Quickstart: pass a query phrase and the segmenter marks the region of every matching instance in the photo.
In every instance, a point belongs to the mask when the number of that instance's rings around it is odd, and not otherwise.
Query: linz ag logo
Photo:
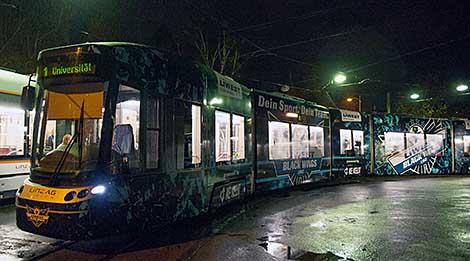
[[[38,228],[42,225],[47,223],[49,219],[49,208],[43,209],[32,207],[26,206],[26,214],[28,221],[32,222],[35,227]]]
[[[36,188],[33,187],[29,189],[29,192],[32,193],[36,194],[45,195],[55,196],[57,192],[58,191],[50,189],[46,189]]]

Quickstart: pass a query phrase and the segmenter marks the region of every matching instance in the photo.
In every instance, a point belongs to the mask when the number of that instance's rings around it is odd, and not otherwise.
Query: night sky
[[[31,10],[27,8],[29,1],[1,1],[17,5],[19,12],[35,12],[37,21],[47,19],[42,27],[49,26],[87,32],[85,36],[75,37],[75,41],[128,41],[168,48],[171,36],[192,27],[195,20],[203,20],[209,32],[225,31],[240,42],[242,54],[247,56],[256,52],[256,56],[250,58],[236,78],[250,87],[277,90],[280,84],[287,84],[305,90],[304,95],[315,100],[317,91],[328,82],[336,71],[346,72],[350,81],[357,82],[367,78],[375,81],[364,85],[338,88],[331,87],[330,91],[339,104],[348,95],[362,95],[367,110],[373,109],[373,105],[383,108],[385,92],[391,90],[394,101],[405,99],[412,89],[422,91],[424,97],[444,98],[446,103],[460,109],[467,101],[465,96],[456,97],[455,89],[456,84],[468,82],[470,52],[467,44],[470,39],[469,9],[464,1],[406,1],[402,0],[388,1],[383,0],[373,1],[305,0],[301,1],[207,0],[143,0],[139,1],[107,0],[58,1],[52,5],[47,1]],[[60,4],[71,5],[72,20],[66,22],[54,20],[53,10],[59,14]],[[70,39],[57,39],[52,42],[39,42],[39,49],[71,43]],[[15,17],[14,12],[2,7],[1,12]],[[320,103],[326,100],[317,99]],[[194,55],[185,53],[189,57]]]
[[[357,82],[365,78],[385,82],[331,90],[337,97],[350,95],[355,93],[371,99],[379,107],[381,99],[383,104],[385,90],[394,90],[393,97],[407,96],[410,89],[427,90],[429,96],[441,95],[444,90],[448,89],[446,101],[453,104],[457,102],[462,103],[462,97],[458,98],[452,95],[456,84],[468,80],[470,52],[467,47],[470,34],[468,8],[463,2],[451,1],[276,1],[267,1],[263,4],[254,4],[249,1],[241,1],[248,3],[232,5],[223,11],[232,14],[228,17],[243,17],[243,19],[230,19],[233,28],[246,28],[238,34],[251,40],[259,46],[266,49],[286,45],[286,47],[272,50],[275,54],[300,61],[296,63],[278,57],[266,56],[256,61],[249,71],[257,73],[249,77],[283,83],[292,84],[307,88],[318,88],[324,84],[338,71],[349,72],[350,79]],[[276,22],[268,26],[261,26],[250,30],[248,25],[263,23]],[[300,64],[304,62],[311,65]]]

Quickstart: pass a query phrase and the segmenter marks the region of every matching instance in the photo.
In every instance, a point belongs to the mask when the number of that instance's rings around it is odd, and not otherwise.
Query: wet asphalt
[[[14,208],[10,206],[0,207],[0,260],[11,259],[29,259],[37,257],[47,260],[77,259],[84,260],[282,260],[290,259],[305,260],[336,260],[341,259],[364,260],[470,260],[470,177],[450,177],[406,178],[375,178],[362,179],[360,183],[287,192],[278,192],[260,197],[241,206],[229,208],[213,217],[174,226],[142,236],[126,235],[93,241],[65,242],[33,235],[19,231],[14,224]]]

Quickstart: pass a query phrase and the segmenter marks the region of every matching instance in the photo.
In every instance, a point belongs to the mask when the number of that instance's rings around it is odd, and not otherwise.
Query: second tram
[[[28,176],[30,168],[29,149],[29,128],[30,124],[29,112],[21,108],[20,103],[20,99],[23,87],[28,85],[31,79],[30,75],[24,75],[0,68],[0,199],[14,198],[17,190]]]

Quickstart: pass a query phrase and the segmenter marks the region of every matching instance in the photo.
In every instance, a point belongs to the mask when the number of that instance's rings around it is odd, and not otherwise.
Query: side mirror
[[[36,88],[31,86],[26,86],[22,88],[21,103],[21,107],[26,110],[30,111],[33,110],[35,101],[36,92]]]

